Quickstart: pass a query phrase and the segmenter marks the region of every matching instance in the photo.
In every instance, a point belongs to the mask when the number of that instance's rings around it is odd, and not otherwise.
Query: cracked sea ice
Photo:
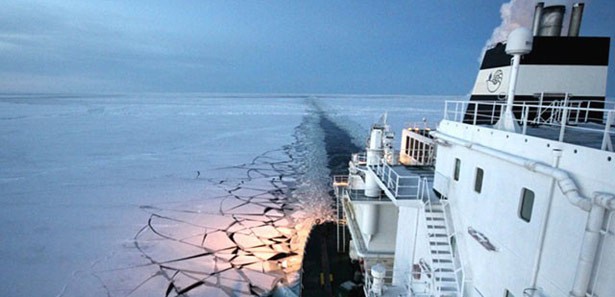
[[[130,285],[123,290],[114,290],[129,296],[148,295],[152,284],[156,287],[165,286],[165,296],[177,296],[185,294],[192,296],[250,296],[267,294],[279,285],[289,287],[297,285],[305,243],[312,225],[318,221],[327,221],[330,217],[330,202],[326,184],[318,184],[328,180],[328,172],[321,167],[326,156],[310,147],[322,147],[322,131],[318,130],[315,116],[307,114],[295,133],[295,142],[280,149],[266,152],[256,157],[249,163],[218,169],[222,176],[227,176],[222,172],[228,170],[244,174],[233,178],[209,179],[210,186],[216,186],[223,194],[213,200],[158,206],[150,206],[143,208],[151,213],[147,224],[134,238],[135,247],[145,257],[143,264],[130,267],[126,271],[146,270],[139,275],[148,275],[137,287]],[[117,285],[118,270],[98,270],[95,274],[104,284]]]
[[[217,212],[205,214],[201,211],[189,216],[185,216],[192,205],[184,207],[176,206],[170,211],[160,210],[153,213],[148,226],[139,233],[135,239],[136,244],[153,242],[166,248],[156,248],[140,249],[161,272],[156,272],[155,277],[163,277],[169,284],[167,295],[179,295],[213,286],[228,296],[259,295],[269,292],[279,283],[288,286],[293,285],[300,267],[307,233],[314,220],[326,220],[313,213],[309,214],[299,210],[302,204],[289,196],[296,185],[289,180],[301,179],[293,165],[298,165],[288,156],[292,155],[287,150],[268,152],[258,157],[251,163],[240,166],[247,171],[247,177],[238,182],[222,181],[217,184],[229,194],[222,198]],[[219,225],[214,228],[206,226],[202,221],[215,222]],[[166,232],[158,229],[157,225],[163,226],[162,229],[171,229]],[[154,254],[163,250],[164,254],[160,255]],[[171,245],[179,245],[170,249]]]
[[[37,296],[52,294],[59,296],[175,296],[186,293],[190,296],[228,296],[263,295],[280,283],[292,283],[300,266],[304,242],[314,221],[327,219],[330,198],[327,194],[328,171],[317,121],[303,102],[297,99],[242,99],[230,108],[226,99],[183,98],[179,100],[164,97],[147,100],[140,98],[101,98],[54,100],[1,101],[3,148],[1,153],[2,213],[1,229],[8,241],[3,242],[2,295]],[[207,170],[201,168],[197,179],[194,170],[207,163]],[[135,233],[133,240],[120,241]]]

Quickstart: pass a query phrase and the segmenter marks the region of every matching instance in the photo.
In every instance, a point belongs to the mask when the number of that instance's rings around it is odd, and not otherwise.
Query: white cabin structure
[[[573,67],[581,67],[599,79],[584,84],[585,96],[569,92],[567,81],[578,77],[541,78],[541,68],[551,71],[555,68],[553,58],[545,64],[534,55],[520,63],[519,80],[524,96],[508,100],[492,98],[487,88],[473,95],[470,101],[446,103],[443,118],[436,130],[409,128],[403,129],[400,151],[392,150],[393,134],[385,120],[372,126],[365,154],[354,154],[349,166],[349,175],[333,177],[342,223],[347,225],[352,238],[349,250],[351,258],[362,260],[365,268],[364,289],[366,296],[436,296],[515,297],[528,296],[615,297],[615,154],[613,148],[615,121],[615,105],[605,101],[606,66],[600,58],[584,66],[579,59]],[[496,48],[486,58],[474,88],[482,89],[484,79],[493,89],[516,79],[505,78],[509,70],[496,65],[501,73],[496,77],[485,74],[505,50]],[[505,110],[511,110],[517,129],[505,129],[496,124]],[[538,3],[537,8],[538,21],[554,9]],[[538,35],[533,38],[547,48],[551,39]],[[547,80],[547,89],[538,90],[541,80]],[[568,42],[581,42],[574,37],[562,37]],[[599,39],[589,38],[590,43],[603,43]]]

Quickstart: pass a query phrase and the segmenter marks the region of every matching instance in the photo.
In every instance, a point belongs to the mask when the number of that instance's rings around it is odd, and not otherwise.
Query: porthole
[[[531,219],[533,207],[534,199],[534,192],[526,188],[523,188],[522,190],[520,203],[519,210],[518,214],[521,219],[529,223]]]
[[[454,175],[454,180],[457,181],[459,180],[460,170],[461,163],[460,159],[456,158],[455,160]]]
[[[475,181],[474,189],[477,193],[481,193],[482,189],[484,173],[483,169],[479,167],[476,168]]]

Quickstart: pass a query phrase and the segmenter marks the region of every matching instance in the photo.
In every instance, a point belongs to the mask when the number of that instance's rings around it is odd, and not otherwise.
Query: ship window
[[[407,155],[409,155],[411,148],[411,139],[408,135],[406,138],[405,153]]]
[[[476,177],[475,182],[474,189],[477,193],[481,193],[482,188],[484,171],[481,168],[477,167],[476,170]]]
[[[460,159],[456,158],[455,161],[454,176],[454,180],[457,181],[459,180],[460,171],[460,167],[461,163]]]
[[[421,142],[420,141],[418,156],[417,161],[420,163],[424,163],[424,157],[423,159],[425,143]]]
[[[521,202],[519,210],[519,217],[523,220],[530,223],[533,208],[534,198],[535,197],[534,192],[528,189],[524,188],[523,187],[522,193]]]
[[[504,297],[515,297],[509,290],[505,290],[505,292]]]

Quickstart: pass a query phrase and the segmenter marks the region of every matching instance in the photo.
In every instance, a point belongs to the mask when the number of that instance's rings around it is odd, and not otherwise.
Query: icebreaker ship
[[[486,51],[469,101],[447,102],[442,120],[434,131],[424,127],[409,127],[402,130],[400,150],[393,150],[393,134],[385,118],[371,127],[365,153],[353,154],[348,175],[334,177],[333,183],[337,199],[341,250],[348,250],[352,258],[361,263],[362,285],[366,296],[449,296],[512,297],[531,296],[614,297],[615,293],[615,156],[613,148],[615,109],[613,104],[605,101],[610,38],[579,36],[583,6],[546,6],[539,2],[536,6],[533,28],[513,31],[506,43],[498,44]],[[565,37],[562,31],[566,10],[570,10],[570,26]],[[344,241],[348,229],[350,241]]]

